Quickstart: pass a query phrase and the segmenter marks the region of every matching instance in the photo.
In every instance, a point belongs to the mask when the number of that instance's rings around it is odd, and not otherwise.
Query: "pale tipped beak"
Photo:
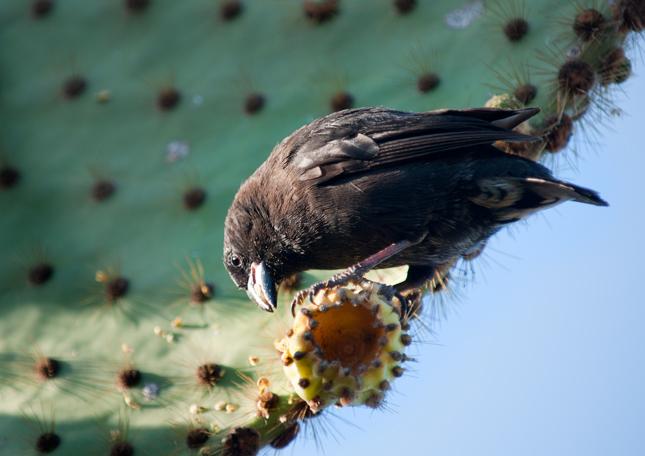
[[[277,305],[277,295],[275,282],[267,270],[263,262],[251,264],[247,286],[247,294],[249,298],[256,302],[260,308],[268,312],[273,312]]]

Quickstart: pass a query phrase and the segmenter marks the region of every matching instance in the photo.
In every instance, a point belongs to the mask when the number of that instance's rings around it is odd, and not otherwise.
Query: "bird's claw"
[[[290,308],[292,316],[293,317],[295,317],[295,310],[298,305],[301,305],[305,298],[309,295],[309,290],[307,289],[303,289],[305,290],[300,290],[294,297],[291,303]]]
[[[387,300],[392,302],[395,297],[398,304],[398,306],[393,304],[393,308],[399,313],[399,319],[402,323],[408,319],[409,313],[409,302],[408,298],[398,291],[393,287],[386,285],[382,285],[378,293],[382,296]]]
[[[314,303],[314,297],[322,290],[345,285],[350,282],[362,280],[362,278],[352,266],[346,270],[334,275],[329,279],[312,284],[309,288],[299,291],[295,296],[291,303],[291,313],[295,318],[296,307],[302,304],[306,297],[310,301],[308,302]]]
[[[309,288],[299,291],[295,296],[291,303],[291,314],[295,318],[296,307],[302,304],[305,298],[315,305],[314,297],[322,290],[345,285],[351,282],[357,282],[363,280],[362,276],[358,274],[355,268],[350,268],[333,276],[327,280],[314,283]],[[399,303],[398,310],[399,314],[399,318],[402,322],[407,319],[409,310],[408,299],[399,292],[388,286],[392,290],[392,294],[387,299],[396,298]]]
[[[408,299],[399,292],[395,290],[394,295],[394,297],[398,300],[400,304],[399,307],[399,318],[401,322],[406,321],[409,315],[408,313],[409,309],[408,303]]]

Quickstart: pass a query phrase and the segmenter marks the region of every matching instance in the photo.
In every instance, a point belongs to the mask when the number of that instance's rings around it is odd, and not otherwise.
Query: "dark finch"
[[[350,268],[319,286],[328,286],[362,274],[375,267],[409,266],[407,278],[395,287],[400,291],[418,287],[434,275],[435,270],[459,257],[476,250],[499,229],[536,211],[570,200],[602,206],[607,205],[596,192],[555,179],[547,168],[528,159],[504,153],[493,146],[494,141],[518,142],[540,140],[511,130],[516,126],[537,113],[538,109],[504,110],[492,109],[444,110],[422,113],[409,113],[380,108],[365,108],[336,112],[304,126],[278,144],[269,157],[240,188],[228,212],[225,224],[224,262],[233,280],[264,310],[271,311],[276,307],[276,284],[295,273],[310,269]]]

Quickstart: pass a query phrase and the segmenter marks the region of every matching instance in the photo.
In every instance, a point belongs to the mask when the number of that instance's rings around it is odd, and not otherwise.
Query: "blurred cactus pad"
[[[589,1],[315,0],[3,0],[0,5],[0,312],[0,454],[40,454],[178,455],[182,454],[253,455],[266,446],[282,448],[290,444],[304,426],[316,427],[328,408],[313,409],[304,390],[321,379],[305,381],[297,376],[315,364],[301,362],[288,377],[283,369],[306,340],[308,320],[299,323],[299,343],[283,342],[281,353],[275,348],[294,322],[287,308],[299,281],[281,286],[280,313],[261,313],[230,280],[221,261],[224,217],[235,192],[282,138],[305,123],[334,110],[377,105],[411,111],[480,106],[539,106],[543,112],[522,129],[545,138],[540,147],[500,146],[535,159],[571,154],[568,139],[613,114],[612,89],[630,76],[630,49],[645,25],[645,3],[641,0]],[[381,406],[388,385],[378,378],[370,380],[372,395],[336,387],[339,405]],[[374,338],[393,330],[399,339],[381,344],[398,348],[413,343],[419,332],[414,321],[399,324],[384,316]],[[396,350],[384,364],[391,370],[382,377],[388,382],[405,373],[407,356]],[[360,389],[361,365],[353,364],[351,387]],[[377,368],[383,356],[376,345],[368,347]],[[329,273],[304,274],[301,287]],[[389,312],[387,299],[379,298],[380,312]]]

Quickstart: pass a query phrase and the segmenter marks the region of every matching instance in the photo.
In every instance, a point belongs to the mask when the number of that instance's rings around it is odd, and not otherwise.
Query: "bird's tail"
[[[608,206],[608,203],[600,197],[596,191],[566,182],[536,178],[523,178],[525,188],[530,191],[543,198],[542,205],[550,205],[569,200],[599,206]]]
[[[533,177],[496,177],[478,181],[478,193],[469,199],[476,204],[489,209],[496,214],[497,221],[502,224],[514,222],[540,210],[545,209],[569,200],[600,206],[609,206],[595,191],[562,181]]]

